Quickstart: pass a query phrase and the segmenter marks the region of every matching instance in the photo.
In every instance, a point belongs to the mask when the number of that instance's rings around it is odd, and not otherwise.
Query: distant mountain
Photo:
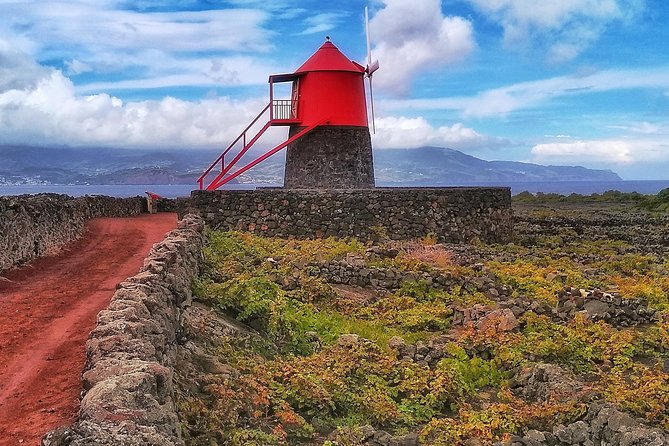
[[[0,146],[0,184],[194,184],[199,175],[219,154],[219,150],[181,150],[88,148],[5,146]],[[621,177],[609,170],[595,170],[577,166],[544,166],[535,164],[507,161],[486,161],[452,149],[433,147],[424,147],[415,149],[375,150],[374,157],[377,185],[446,185],[488,182],[575,181],[620,181]],[[239,183],[282,184],[284,153],[273,157],[239,177]],[[242,161],[251,160],[258,153],[249,153]]]
[[[0,183],[31,184],[194,184],[200,174],[220,153],[216,150],[192,150],[176,151],[141,149],[83,148],[51,147],[0,146]]]
[[[377,182],[395,182],[404,177],[406,182],[420,184],[499,182],[566,181],[618,181],[623,180],[611,170],[597,170],[576,166],[545,166],[536,164],[510,161],[486,161],[453,149],[434,147],[422,147],[417,149],[403,150],[399,149],[375,151],[374,158]]]

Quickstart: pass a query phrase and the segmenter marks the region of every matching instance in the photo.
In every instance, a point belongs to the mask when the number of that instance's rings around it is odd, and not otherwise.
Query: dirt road
[[[0,280],[0,445],[37,445],[42,435],[52,428],[71,422],[77,413],[81,386],[81,373],[85,358],[85,340],[95,325],[97,313],[108,304],[118,282],[137,273],[152,245],[162,240],[165,233],[176,227],[177,218],[175,214],[159,214],[125,218],[102,218],[89,221],[87,234],[80,240],[69,245],[58,255],[37,260],[24,267],[5,274]]]

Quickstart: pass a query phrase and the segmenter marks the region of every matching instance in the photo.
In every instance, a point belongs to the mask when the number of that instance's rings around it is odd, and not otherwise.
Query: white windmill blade
[[[366,5],[364,10],[365,16],[365,30],[366,36],[367,54],[368,58],[367,59],[367,65],[368,69],[371,64],[371,43],[370,39],[369,26],[368,7]]]
[[[370,75],[379,68],[379,64],[378,59],[372,62],[371,49],[371,42],[369,28],[368,8],[365,6],[365,30],[366,34],[367,54],[367,61],[366,74]]]
[[[368,78],[369,82],[370,102],[371,108],[370,107],[372,122],[372,128],[374,135],[375,133],[375,122],[374,105],[373,92],[372,83],[372,79],[371,74]]]
[[[375,135],[375,127],[374,104],[373,96],[372,75],[379,67],[379,60],[372,62],[371,49],[371,44],[369,28],[369,24],[368,7],[365,7],[365,26],[367,49],[367,62],[366,73],[368,77],[369,83],[370,103],[370,107],[372,122],[372,130]]]

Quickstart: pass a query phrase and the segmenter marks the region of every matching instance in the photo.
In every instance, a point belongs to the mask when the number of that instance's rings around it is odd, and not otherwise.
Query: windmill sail
[[[370,107],[372,122],[372,129],[375,134],[375,118],[374,111],[373,88],[372,76],[375,71],[379,69],[379,64],[378,60],[372,61],[371,50],[371,42],[369,28],[369,24],[368,9],[369,8],[365,7],[365,30],[366,34],[367,54],[367,62],[366,73],[368,78],[369,84],[370,103]]]

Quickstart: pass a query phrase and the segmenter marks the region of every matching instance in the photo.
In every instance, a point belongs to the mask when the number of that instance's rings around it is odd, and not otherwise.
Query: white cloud
[[[78,88],[60,71],[42,67],[26,56],[3,45],[0,49],[0,56],[7,75],[1,79],[17,80],[0,84],[0,143],[58,144],[79,145],[101,145],[125,147],[144,146],[195,147],[223,147],[234,139],[265,105],[265,98],[236,101],[225,98],[215,98],[191,102],[168,97],[161,100],[126,102],[107,94],[79,95],[84,90],[96,91],[106,88],[158,87],[212,82],[211,75],[227,76],[225,66],[244,66],[243,61],[220,60],[218,64],[202,59],[192,74],[161,77],[145,80],[93,85]],[[458,122],[450,126],[432,127],[424,118],[386,117],[377,119],[378,132],[374,138],[375,148],[406,148],[428,145],[445,146],[463,150],[471,150],[499,147],[504,140],[484,136]],[[283,140],[285,132],[275,131],[263,139],[263,146]]]
[[[75,75],[79,74],[93,71],[91,66],[77,59],[72,59],[65,62],[66,70],[66,74],[71,75]]]
[[[601,140],[575,140],[570,142],[544,143],[536,145],[531,150],[535,162],[543,163],[574,164],[602,163],[620,165],[626,165],[654,160],[669,160],[669,145],[665,142],[655,139],[637,139],[633,140],[621,139],[605,139]]]
[[[622,164],[627,164],[633,161],[631,145],[625,141],[576,141],[565,143],[550,143],[538,144],[531,149],[536,161],[543,162],[557,161],[562,163],[566,162],[571,163],[594,162],[606,162]]]
[[[0,39],[0,91],[11,89],[22,89],[34,87],[39,80],[48,74],[48,69],[41,66],[29,57],[16,49],[7,41]]]
[[[374,148],[391,149],[415,148],[423,146],[436,146],[468,151],[475,150],[496,148],[509,143],[501,138],[494,138],[479,134],[474,129],[468,128],[460,123],[456,123],[451,126],[432,127],[423,117],[412,118],[402,117],[385,117],[376,119],[376,127],[377,131],[373,138]]]
[[[669,86],[669,67],[620,70],[606,70],[578,76],[562,76],[546,79],[519,83],[480,92],[474,96],[399,100],[384,100],[379,103],[386,110],[408,109],[425,110],[457,110],[465,115],[474,117],[502,115],[515,111],[539,106],[559,97],[617,90],[636,89],[658,89],[663,90]]]
[[[639,122],[630,122],[625,124],[619,125],[610,125],[609,127],[614,129],[618,129],[638,134],[649,135],[662,135],[669,136],[669,122],[665,123],[653,123],[645,121]]]
[[[417,75],[463,59],[472,52],[475,46],[471,22],[460,17],[445,17],[442,13],[440,0],[383,0],[384,6],[370,21],[370,34],[375,45],[372,56],[380,61],[381,69],[375,73],[374,78],[378,86],[391,93],[402,95],[408,93],[413,78]]]
[[[56,144],[81,145],[102,145],[124,147],[144,146],[221,148],[230,143],[265,105],[265,99],[255,99],[236,101],[223,97],[190,102],[169,97],[156,101],[126,102],[106,94],[100,94],[82,97],[76,95],[74,85],[59,71],[53,70],[30,88],[5,88],[0,91],[0,143]],[[275,132],[265,139],[265,143],[277,142],[282,137]]]
[[[141,81],[167,84],[172,87],[175,79],[191,80],[186,85],[235,85],[266,82],[267,71],[262,71],[263,76],[254,75],[258,69],[267,68],[266,58],[256,58],[256,53],[264,53],[273,47],[271,40],[274,32],[264,27],[271,13],[256,9],[229,9],[200,11],[144,12],[123,9],[120,1],[102,0],[98,2],[78,0],[66,3],[50,1],[0,2],[0,36],[5,36],[7,45],[38,60],[62,61],[64,71],[70,76],[92,71],[108,79]],[[238,53],[237,57],[230,57],[231,52]]]
[[[327,13],[321,13],[305,18],[304,22],[307,28],[297,34],[301,35],[308,35],[328,31],[332,29],[344,18],[349,14],[343,13],[329,12]]]
[[[643,8],[644,0],[570,0],[548,1],[524,0],[468,0],[483,13],[500,24],[504,30],[504,40],[509,47],[521,47],[534,46],[547,53],[547,61],[557,63],[573,59],[599,38],[609,24],[615,21],[626,20],[636,15]]]
[[[130,79],[84,83],[77,86],[77,92],[84,93],[114,90],[133,89],[141,89],[190,86],[214,87],[250,85],[267,84],[268,73],[281,72],[279,68],[256,58],[240,56],[230,57],[210,57],[190,59],[186,62],[166,56],[162,61],[162,69],[155,72],[149,72],[144,76],[140,76]],[[158,54],[147,54],[147,60],[161,56]]]
[[[0,3],[0,15],[6,18],[0,28],[8,35],[19,33],[30,38],[48,54],[58,55],[62,47],[84,48],[92,52],[112,49],[134,52],[146,49],[158,49],[166,52],[183,51],[261,51],[271,49],[268,39],[271,33],[262,26],[269,17],[265,11],[249,9],[161,12],[140,12],[120,9],[112,3],[90,4],[79,2],[64,3],[53,1]]]

